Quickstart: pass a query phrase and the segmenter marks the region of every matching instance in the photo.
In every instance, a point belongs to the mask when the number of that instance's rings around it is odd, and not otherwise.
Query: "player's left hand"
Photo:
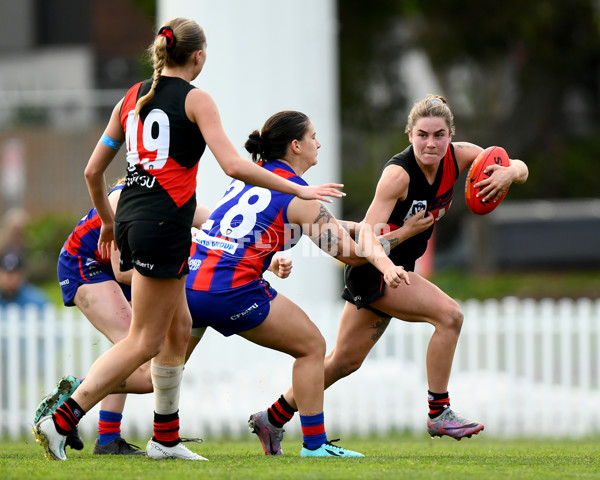
[[[484,197],[482,201],[498,201],[510,186],[513,180],[513,176],[510,167],[505,167],[498,165],[491,165],[486,168],[484,172],[489,177],[474,185],[474,189],[483,188],[477,193],[477,197]]]
[[[280,278],[285,279],[290,275],[292,268],[292,259],[285,257],[280,256],[276,257],[273,257],[269,268],[270,271]]]

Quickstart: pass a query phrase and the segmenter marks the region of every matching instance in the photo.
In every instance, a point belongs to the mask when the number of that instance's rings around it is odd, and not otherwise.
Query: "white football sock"
[[[154,391],[154,401],[155,405],[154,409],[157,414],[165,415],[174,413],[178,411],[179,407],[180,388],[184,365],[173,366],[161,365],[151,361],[151,374]]]

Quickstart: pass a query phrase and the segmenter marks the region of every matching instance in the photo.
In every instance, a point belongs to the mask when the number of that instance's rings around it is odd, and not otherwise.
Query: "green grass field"
[[[202,444],[189,444],[191,449],[208,458],[210,462],[156,461],[140,457],[92,456],[93,441],[88,439],[83,451],[77,452],[67,449],[69,460],[65,462],[47,461],[43,455],[43,449],[31,438],[13,442],[1,441],[0,478],[5,479],[70,479],[74,480],[95,479],[159,479],[163,480],[206,479],[394,479],[398,478],[413,479],[575,479],[600,478],[600,439],[570,440],[503,440],[488,438],[484,434],[458,442],[449,438],[431,439],[426,435],[365,438],[347,438],[339,444],[366,454],[366,459],[304,459],[299,457],[300,438],[286,438],[282,444],[286,455],[282,457],[265,457],[256,438],[245,440],[207,440]],[[145,446],[145,441],[139,441],[139,446]]]

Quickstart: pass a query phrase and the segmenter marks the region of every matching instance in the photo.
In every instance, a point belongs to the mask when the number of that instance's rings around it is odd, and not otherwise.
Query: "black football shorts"
[[[120,271],[126,271],[134,267],[141,274],[148,277],[161,278],[180,278],[189,272],[189,258],[191,246],[191,229],[181,224],[164,221],[148,220],[134,220],[125,222],[115,222],[114,232],[116,243],[121,255],[120,264]]]

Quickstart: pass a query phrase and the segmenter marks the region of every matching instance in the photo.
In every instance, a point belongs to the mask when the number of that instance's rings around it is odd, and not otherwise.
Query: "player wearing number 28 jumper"
[[[290,268],[282,257],[278,266],[272,264],[273,254],[294,245],[302,234],[306,234],[323,250],[339,260],[354,265],[370,262],[381,272],[390,287],[397,287],[408,278],[404,268],[393,265],[380,243],[363,258],[356,252],[356,245],[341,225],[320,202],[297,199],[291,195],[253,186],[237,180],[232,182],[208,220],[194,236],[190,266],[191,272],[186,281],[188,303],[194,323],[190,348],[194,348],[208,325],[227,336],[237,334],[259,345],[284,352],[295,358],[292,380],[299,410],[304,440],[300,456],[337,457],[363,456],[328,442],[324,426],[323,405],[325,341],[316,326],[301,308],[273,289],[261,276],[266,270],[279,271]],[[261,132],[252,132],[245,147],[265,169],[301,185],[307,184],[300,176],[317,162],[318,143],[314,126],[305,114],[293,111],[283,111],[268,119]],[[269,445],[263,444],[266,453],[270,455]]]

